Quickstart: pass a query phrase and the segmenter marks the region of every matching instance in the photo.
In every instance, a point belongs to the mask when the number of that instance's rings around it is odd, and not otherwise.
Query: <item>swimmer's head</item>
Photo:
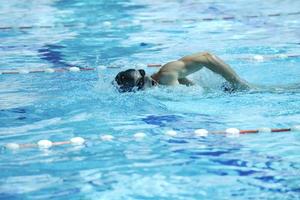
[[[115,78],[115,82],[117,83],[119,91],[122,92],[131,92],[139,90],[143,90],[147,88],[153,87],[154,86],[158,84],[150,77],[148,75],[147,77],[145,71],[142,69],[137,70],[133,69],[129,69],[124,71],[119,72]]]

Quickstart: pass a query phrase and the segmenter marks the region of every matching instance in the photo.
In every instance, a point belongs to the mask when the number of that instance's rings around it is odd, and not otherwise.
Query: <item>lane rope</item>
[[[153,22],[170,23],[177,23],[181,21],[190,22],[208,21],[225,20],[232,20],[242,18],[247,18],[252,19],[250,18],[269,17],[276,17],[285,16],[300,15],[300,11],[295,11],[297,12],[283,13],[274,13],[263,15],[264,14],[258,15],[247,15],[239,17],[232,16],[214,17],[208,17],[196,19],[192,19],[174,20],[169,20],[165,19],[161,20],[156,19],[156,20],[149,19],[128,21],[123,21],[119,23],[126,24],[124,23],[131,25],[137,25],[141,23],[153,21]],[[22,30],[36,29],[34,28],[47,29],[58,28],[62,27],[69,28],[84,27],[88,27],[88,26],[80,24],[64,24],[60,25],[56,25],[52,26],[46,25],[39,25],[35,26],[25,25],[17,27],[9,26],[0,26],[0,31],[19,30],[24,31]],[[102,21],[102,26],[109,28],[112,26],[112,22],[108,21],[104,21],[103,23]]]
[[[63,68],[49,68],[33,70],[21,69],[17,70],[2,70],[0,71],[0,75],[20,74],[45,73],[64,72],[71,72],[90,71],[96,71],[97,69],[98,68],[102,70],[107,69],[105,68],[112,69],[119,69],[122,67],[118,66],[106,66],[102,65],[95,68],[79,67],[73,66],[75,67]],[[257,62],[262,62],[271,60],[276,59],[298,58],[300,58],[300,55],[296,54],[287,55],[283,54],[279,54],[281,55],[255,55],[251,57],[240,58],[240,59],[249,60]],[[160,67],[163,65],[161,64],[157,64],[153,63],[151,64],[147,64],[147,67],[152,68]]]
[[[235,138],[241,135],[253,134],[264,133],[269,133],[292,132],[300,132],[300,125],[296,125],[290,128],[274,128],[274,129],[267,127],[263,127],[256,129],[240,130],[236,128],[229,128],[225,130],[219,131],[212,131],[205,129],[195,129],[192,135],[195,137],[207,137],[211,134],[220,134],[230,138]],[[79,146],[83,146],[89,141],[81,137],[74,137],[67,141],[58,141],[54,142],[46,139],[42,139],[35,143],[25,143],[21,144],[17,143],[8,143],[4,145],[5,148],[11,150],[16,150],[29,148],[33,148],[48,149],[57,146],[70,145]],[[104,142],[110,142],[116,139],[113,135],[106,134],[108,135],[101,135],[98,139]],[[146,138],[148,134],[141,132],[137,132],[132,136],[134,140],[141,140]],[[165,135],[171,137],[175,137],[181,134],[174,130],[169,130],[165,132]]]
[[[243,60],[247,60],[259,62],[270,61],[270,60],[279,59],[296,58],[300,58],[300,54],[292,54],[288,55],[284,54],[280,54],[276,55],[255,55],[251,57],[237,58]],[[151,63],[153,64],[148,64],[147,67],[153,68],[157,67],[161,67],[162,65],[163,64],[155,63]]]
[[[18,74],[22,74],[43,73],[47,73],[64,72],[73,72],[88,71],[92,71],[96,70],[96,68],[92,68],[74,67],[71,67],[67,68],[49,68],[33,70],[22,69],[18,70],[6,70],[0,71],[0,75]]]

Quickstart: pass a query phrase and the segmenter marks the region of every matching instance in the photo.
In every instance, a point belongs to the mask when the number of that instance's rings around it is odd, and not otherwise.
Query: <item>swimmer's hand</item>
[[[226,92],[232,93],[232,92],[248,90],[254,89],[257,87],[253,85],[252,85],[245,81],[239,82],[233,84],[228,82],[229,81],[227,81],[222,84],[221,89]]]
[[[207,52],[203,52],[205,53],[198,53],[187,56],[184,57],[179,60],[184,63],[185,69],[185,73],[188,74],[195,72],[204,67],[221,76],[228,82],[229,82],[234,90],[248,90],[252,88],[252,86],[246,81],[240,78],[236,72],[227,64],[217,56]]]
[[[239,90],[248,90],[256,88],[257,87],[253,85],[244,80],[240,80],[239,83],[236,84],[236,88]]]

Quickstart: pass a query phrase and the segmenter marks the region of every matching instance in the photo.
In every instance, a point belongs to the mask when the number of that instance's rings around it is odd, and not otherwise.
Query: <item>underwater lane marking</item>
[[[65,24],[62,26],[67,27],[75,27],[77,25],[73,24]]]
[[[272,14],[266,15],[270,17],[280,16],[282,14],[279,13],[275,13],[277,14]]]
[[[36,26],[39,28],[53,28],[53,26]]]
[[[300,55],[287,55],[288,58],[295,58],[300,57]]]
[[[32,26],[21,26],[17,28],[21,29],[32,29],[34,27]]]
[[[203,18],[199,20],[206,21],[212,21],[217,19],[215,18]]]
[[[4,30],[13,29],[12,27],[0,27],[0,30]]]
[[[226,20],[232,20],[236,18],[233,16],[226,16],[228,17],[224,17],[221,19]]]
[[[29,71],[29,73],[44,73],[46,71],[42,70],[32,70],[34,71]]]
[[[1,72],[1,74],[19,74],[19,72],[17,71],[3,71],[5,72]]]
[[[247,18],[258,18],[260,16],[254,15],[250,16],[244,16]]]
[[[288,13],[285,15],[299,15],[300,13],[300,11],[296,12]]]
[[[94,68],[80,68],[81,71],[94,71],[96,69]]]

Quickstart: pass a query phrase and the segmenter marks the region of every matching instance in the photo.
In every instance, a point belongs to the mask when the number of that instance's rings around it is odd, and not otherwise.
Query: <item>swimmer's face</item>
[[[156,83],[151,77],[147,76],[146,77],[145,71],[141,69],[139,70],[132,69],[128,69],[128,70],[120,72],[119,72],[115,78],[116,83],[118,84],[118,88],[120,92],[130,92],[140,90],[144,90],[144,89],[152,87],[156,85]]]

